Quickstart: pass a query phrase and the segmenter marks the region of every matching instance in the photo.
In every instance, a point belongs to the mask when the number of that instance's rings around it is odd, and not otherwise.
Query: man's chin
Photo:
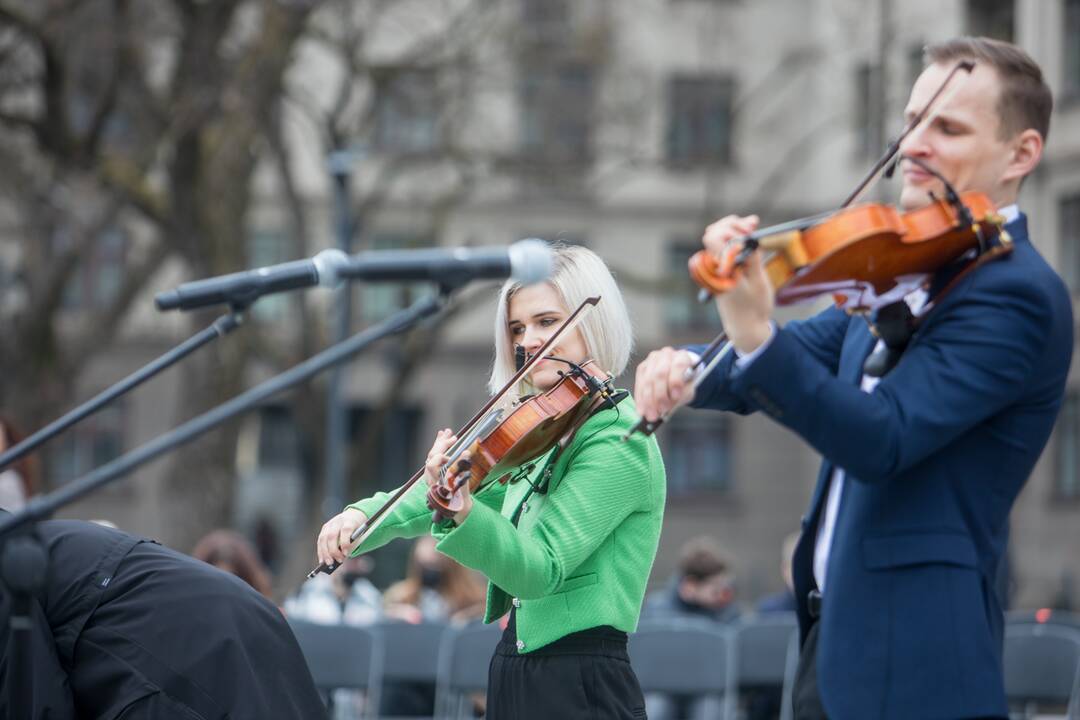
[[[900,208],[904,211],[908,211],[915,210],[930,205],[933,201],[931,194],[938,195],[937,191],[929,185],[921,186],[908,185],[903,187],[900,194],[899,203]]]

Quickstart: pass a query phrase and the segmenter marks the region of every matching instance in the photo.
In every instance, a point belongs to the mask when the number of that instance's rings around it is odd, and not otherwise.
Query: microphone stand
[[[7,467],[71,426],[87,417],[204,345],[231,332],[242,324],[245,304],[233,304],[229,313],[220,316],[212,324],[115,384],[7,450],[0,455],[0,471]]]
[[[31,636],[33,599],[43,588],[48,571],[48,553],[35,532],[35,525],[70,503],[217,427],[275,395],[310,379],[326,369],[346,362],[378,340],[404,331],[443,308],[457,284],[440,284],[438,294],[428,296],[344,341],[332,346],[303,362],[189,421],[53,492],[32,498],[17,514],[0,513],[0,582],[9,590],[13,610],[10,623],[12,631],[7,660],[10,710],[13,718],[31,718],[33,689],[31,668],[32,660]]]

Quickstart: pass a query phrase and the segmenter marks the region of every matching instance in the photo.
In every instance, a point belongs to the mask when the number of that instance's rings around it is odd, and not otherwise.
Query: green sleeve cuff
[[[460,525],[450,522],[432,526],[432,534],[438,541],[436,549],[440,552],[471,568],[483,571],[479,561],[488,543],[494,542],[497,537],[497,520],[505,520],[500,513],[483,503],[474,502],[472,509]]]
[[[396,538],[411,538],[420,536],[428,530],[431,520],[431,513],[426,504],[426,486],[422,483],[417,483],[369,536],[352,552],[354,556],[377,548]],[[346,506],[360,511],[369,518],[389,501],[392,493],[381,492]]]

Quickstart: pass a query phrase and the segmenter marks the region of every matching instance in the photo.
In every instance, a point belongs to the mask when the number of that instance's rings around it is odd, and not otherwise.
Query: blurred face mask
[[[366,575],[366,573],[357,571],[347,571],[343,573],[343,582],[346,587],[350,588],[358,581],[363,579]]]
[[[426,567],[421,568],[421,583],[425,588],[436,589],[440,585],[442,577],[442,572],[439,568]]]
[[[22,477],[18,472],[11,468],[0,473],[0,508],[13,512],[22,509],[26,503],[26,499]]]

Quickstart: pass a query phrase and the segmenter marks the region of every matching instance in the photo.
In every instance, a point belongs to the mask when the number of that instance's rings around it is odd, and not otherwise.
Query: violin
[[[755,232],[730,249],[719,259],[704,249],[691,257],[688,264],[691,277],[702,289],[719,295],[734,287],[743,258],[759,247],[765,252],[763,263],[778,305],[788,305],[832,293],[839,307],[855,311],[867,311],[898,299],[932,273],[974,248],[987,247],[999,234],[1002,221],[990,199],[982,192],[967,192],[959,195],[956,204],[944,198],[912,211],[901,212],[891,205],[874,203],[845,208],[818,222],[796,221],[804,227],[783,226],[779,233],[774,227]]]
[[[557,445],[565,447],[599,402],[611,396],[613,378],[599,369],[591,358],[580,365],[552,356],[547,358],[565,362],[572,368],[547,392],[526,398],[507,413],[502,407],[494,410],[479,424],[471,435],[458,442],[450,451],[450,460],[437,484],[429,489],[427,501],[433,511],[433,523],[451,517],[462,509],[464,503],[463,488],[467,485],[470,491],[479,488],[495,466],[515,467],[541,455]]]
[[[958,71],[972,72],[972,61],[962,61],[952,70],[921,111],[914,116],[838,210],[759,230],[736,241],[718,258],[708,251],[699,251],[688,261],[690,276],[703,289],[704,299],[733,289],[745,262],[759,248],[765,251],[763,266],[780,305],[790,304],[832,293],[838,307],[863,314],[902,302],[903,297],[924,283],[928,276],[975,249],[978,257],[970,268],[1011,251],[1011,244],[1002,229],[1004,221],[984,192],[957,193],[947,179],[917,158],[898,154],[902,139],[937,113],[930,111]],[[890,176],[900,159],[915,163],[940,180],[945,188],[945,199],[932,196],[930,205],[903,213],[886,204],[851,205],[881,171]],[[695,389],[733,348],[723,332],[710,343],[686,375]],[[636,432],[652,434],[671,413],[652,422],[643,418],[621,438],[625,441]]]
[[[569,440],[576,429],[588,416],[593,404],[585,402],[585,398],[610,397],[613,380],[599,371],[591,361],[580,366],[570,363],[571,369],[550,391],[521,403],[504,416],[502,409],[493,410],[539,361],[550,358],[545,352],[567,335],[600,300],[599,295],[585,299],[552,335],[455,435],[460,438],[448,454],[459,457],[451,472],[445,473],[437,488],[429,492],[429,500],[434,505],[435,519],[452,515],[460,509],[463,498],[461,491],[467,478],[470,489],[476,489],[501,458],[506,467],[525,462],[544,453],[560,441]],[[351,548],[355,549],[378,527],[424,475],[422,466],[387,501],[350,535]],[[320,573],[331,574],[341,563],[321,563],[306,575],[311,578]],[[474,455],[463,464],[461,456],[467,448]]]

